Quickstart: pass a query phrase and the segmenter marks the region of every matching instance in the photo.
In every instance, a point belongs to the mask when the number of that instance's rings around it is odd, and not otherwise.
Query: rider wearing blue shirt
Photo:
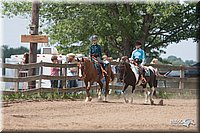
[[[135,45],[135,50],[133,50],[131,57],[137,64],[138,62],[138,65],[142,64],[143,65],[145,61],[145,53],[143,49],[141,49],[141,44],[142,46],[141,42],[137,41]]]
[[[142,66],[145,62],[145,53],[143,49],[141,49],[142,43],[139,41],[138,40],[135,44],[135,50],[133,50],[131,57],[134,61],[134,64],[137,65],[141,75],[141,77],[144,83],[147,81],[143,78],[145,77],[143,76],[145,72]]]

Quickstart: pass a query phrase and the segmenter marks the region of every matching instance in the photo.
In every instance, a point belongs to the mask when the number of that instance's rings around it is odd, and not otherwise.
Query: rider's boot
[[[105,68],[103,64],[100,65],[102,72],[102,73],[103,76],[107,76],[107,70],[106,72]]]
[[[142,82],[142,84],[145,84],[147,82],[143,74],[143,70],[140,65],[139,67],[138,65],[139,72],[141,76]]]

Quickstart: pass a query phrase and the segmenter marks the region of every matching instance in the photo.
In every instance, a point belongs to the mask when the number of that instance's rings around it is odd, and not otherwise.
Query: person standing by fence
[[[61,70],[57,67],[51,67],[51,76],[59,76],[59,70]],[[51,88],[58,88],[58,80],[51,80]],[[54,54],[51,58],[51,60],[53,64],[57,64],[58,62],[58,57],[55,55]]]
[[[77,69],[74,67],[70,67],[72,68],[67,68],[67,76],[75,76],[77,73]],[[75,62],[75,54],[71,53],[70,52],[67,56],[68,62],[66,63],[71,64]],[[78,86],[77,81],[76,79],[72,80],[68,80],[68,82],[67,87],[72,88],[73,87],[77,87]]]
[[[25,52],[23,56],[21,64],[24,65],[29,63],[29,53]],[[20,69],[18,75],[18,77],[27,77],[28,75],[28,69]],[[25,90],[29,88],[31,87],[29,87],[27,82],[22,82],[22,89]]]

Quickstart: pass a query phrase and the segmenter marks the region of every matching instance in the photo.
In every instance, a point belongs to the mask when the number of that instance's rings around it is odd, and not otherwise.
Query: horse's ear
[[[84,58],[82,56],[82,62],[84,62]]]
[[[77,58],[77,61],[80,62],[79,58]]]

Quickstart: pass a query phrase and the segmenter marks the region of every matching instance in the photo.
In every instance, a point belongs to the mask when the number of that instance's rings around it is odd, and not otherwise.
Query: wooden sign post
[[[38,35],[39,19],[39,8],[40,4],[39,0],[32,0],[32,22],[30,26],[30,34],[32,35],[22,35],[21,38],[21,42],[30,42],[29,60],[29,63],[36,63],[37,61],[37,43],[40,42],[48,42],[48,37],[46,37]],[[29,89],[36,88],[36,81],[32,81],[28,83],[28,85]],[[31,68],[28,73],[29,76],[32,76],[36,74],[36,70],[35,68]]]

